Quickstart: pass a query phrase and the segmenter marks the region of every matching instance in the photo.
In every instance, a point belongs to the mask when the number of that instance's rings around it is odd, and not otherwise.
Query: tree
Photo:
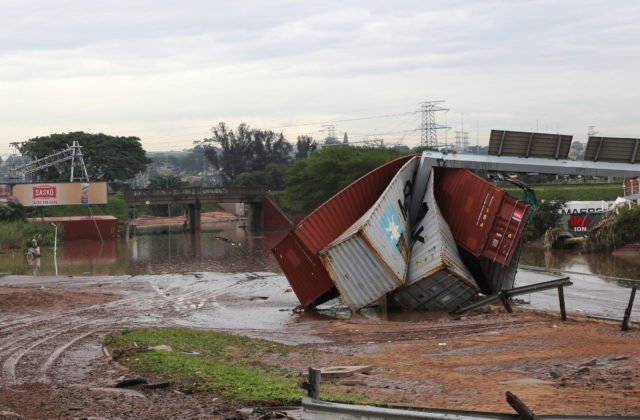
[[[205,154],[212,165],[219,169],[228,184],[232,184],[241,173],[256,171],[263,171],[270,164],[288,164],[291,160],[292,145],[288,143],[282,133],[277,134],[269,130],[258,130],[252,129],[246,124],[240,124],[236,131],[228,129],[225,123],[221,122],[217,126],[212,128],[212,137],[196,143],[205,148]],[[219,147],[219,153],[214,149],[213,144]]]
[[[386,162],[403,155],[392,149],[349,147],[329,147],[312,154],[309,158],[296,160],[287,172],[287,185],[285,191],[292,212],[309,212],[361,176]]]
[[[296,155],[296,159],[305,158],[312,152],[316,151],[318,147],[317,142],[310,136],[306,135],[302,135],[297,137],[296,150],[297,150]]]
[[[118,180],[122,181],[133,178],[136,173],[145,170],[147,164],[151,162],[147,157],[138,137],[132,137],[112,136],[100,133],[94,134],[78,132],[54,134],[44,137],[36,137],[28,140],[19,147],[21,153],[33,159],[41,158],[45,156],[64,149],[77,140],[82,147],[83,158],[90,178],[94,180],[107,181]],[[65,181],[69,179],[70,167],[60,172],[55,166],[39,172],[39,177],[44,181]]]
[[[146,188],[153,189],[175,189],[183,187],[187,184],[178,176],[174,175],[159,175],[154,177],[149,180],[149,184]]]
[[[263,187],[275,191],[282,190],[285,186],[285,174],[288,166],[283,164],[275,164],[273,163],[266,166],[265,170],[260,171],[246,172],[239,174],[232,185],[237,187],[254,188],[259,188]]]

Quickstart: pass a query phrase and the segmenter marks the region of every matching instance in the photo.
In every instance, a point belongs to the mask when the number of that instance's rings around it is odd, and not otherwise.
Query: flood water
[[[577,273],[593,274],[598,275],[606,281],[616,282],[616,280],[608,277],[613,277],[633,279],[640,279],[640,259],[620,258],[608,253],[594,253],[584,252],[577,250],[553,250],[549,251],[536,247],[527,247],[524,251],[520,261],[520,266],[530,266],[553,271],[553,270]]]
[[[167,226],[137,233],[128,240],[121,239],[104,241],[71,241],[62,243],[55,254],[52,247],[41,248],[41,257],[29,261],[22,252],[0,253],[0,274],[8,274],[34,276],[79,276],[138,275],[201,272],[239,273],[252,272],[281,272],[270,250],[283,238],[285,232],[275,232],[253,233],[245,229],[244,223],[228,222],[207,226],[200,234],[194,235],[177,230],[167,232]],[[619,279],[640,279],[640,264],[608,254],[585,253],[573,250],[555,250],[548,252],[536,247],[528,247],[523,252],[515,286],[522,286],[551,279],[550,275],[527,270],[528,266],[550,271],[561,271],[570,276],[574,285],[566,290],[567,311],[620,319],[629,298],[629,283]],[[528,297],[531,308],[557,310],[557,294],[554,290],[532,294]],[[375,310],[370,316],[377,317],[384,316],[397,321],[414,321],[430,316],[426,313],[414,314],[382,314]],[[350,312],[342,305],[327,311],[331,317],[350,317]],[[636,311],[631,318],[636,322],[640,321],[640,312]]]
[[[183,232],[178,229],[171,231],[164,227],[155,231],[149,230],[135,234],[127,241],[123,239],[101,241],[68,241],[59,245],[55,254],[53,247],[42,247],[40,257],[29,261],[21,250],[0,255],[0,273],[19,275],[49,276],[57,274],[63,276],[98,275],[132,275],[194,272],[279,272],[279,268],[270,250],[282,237],[282,233],[252,233],[245,229],[243,224],[234,222],[216,224],[195,235]]]

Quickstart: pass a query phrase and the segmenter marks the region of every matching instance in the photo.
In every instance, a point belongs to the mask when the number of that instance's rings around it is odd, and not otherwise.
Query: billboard
[[[75,183],[52,183],[30,184],[16,184],[12,186],[8,184],[0,184],[0,204],[12,202],[16,202],[26,206],[80,205],[93,204],[107,204],[107,182],[77,182]]]

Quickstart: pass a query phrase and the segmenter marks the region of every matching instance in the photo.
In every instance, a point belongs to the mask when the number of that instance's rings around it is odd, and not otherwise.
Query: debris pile
[[[387,296],[408,310],[454,310],[483,293],[492,294],[512,287],[521,248],[520,239],[531,208],[527,203],[509,196],[502,190],[467,170],[428,167],[418,156],[407,156],[385,164],[362,177],[331,198],[299,223],[272,251],[303,307],[313,307],[338,296],[354,312]]]

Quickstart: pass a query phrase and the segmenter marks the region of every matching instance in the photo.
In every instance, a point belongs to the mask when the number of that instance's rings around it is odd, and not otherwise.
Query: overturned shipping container
[[[332,242],[363,215],[378,199],[398,171],[413,156],[404,156],[380,166],[352,183],[319,207],[305,218],[278,244],[272,250],[281,268],[302,306],[312,307],[338,296],[338,292],[318,256],[318,252]]]
[[[478,294],[479,289],[470,272],[461,260],[456,243],[449,227],[444,219],[436,202],[433,191],[433,174],[431,174],[427,186],[422,208],[427,209],[422,219],[418,221],[412,233],[412,244],[406,280],[405,285],[393,293],[392,297],[404,308],[412,310],[454,310]]]
[[[435,168],[434,190],[436,199],[444,217],[450,227],[457,244],[476,257],[485,257],[498,264],[508,266],[515,253],[520,237],[525,226],[530,207],[527,203],[513,198],[497,187],[466,169]]]
[[[320,257],[331,278],[339,290],[344,302],[354,312],[367,305],[374,302],[402,285],[406,274],[409,250],[409,239],[407,213],[410,203],[413,178],[417,168],[418,158],[413,158],[402,167],[375,204],[357,221],[340,236],[320,252]]]

